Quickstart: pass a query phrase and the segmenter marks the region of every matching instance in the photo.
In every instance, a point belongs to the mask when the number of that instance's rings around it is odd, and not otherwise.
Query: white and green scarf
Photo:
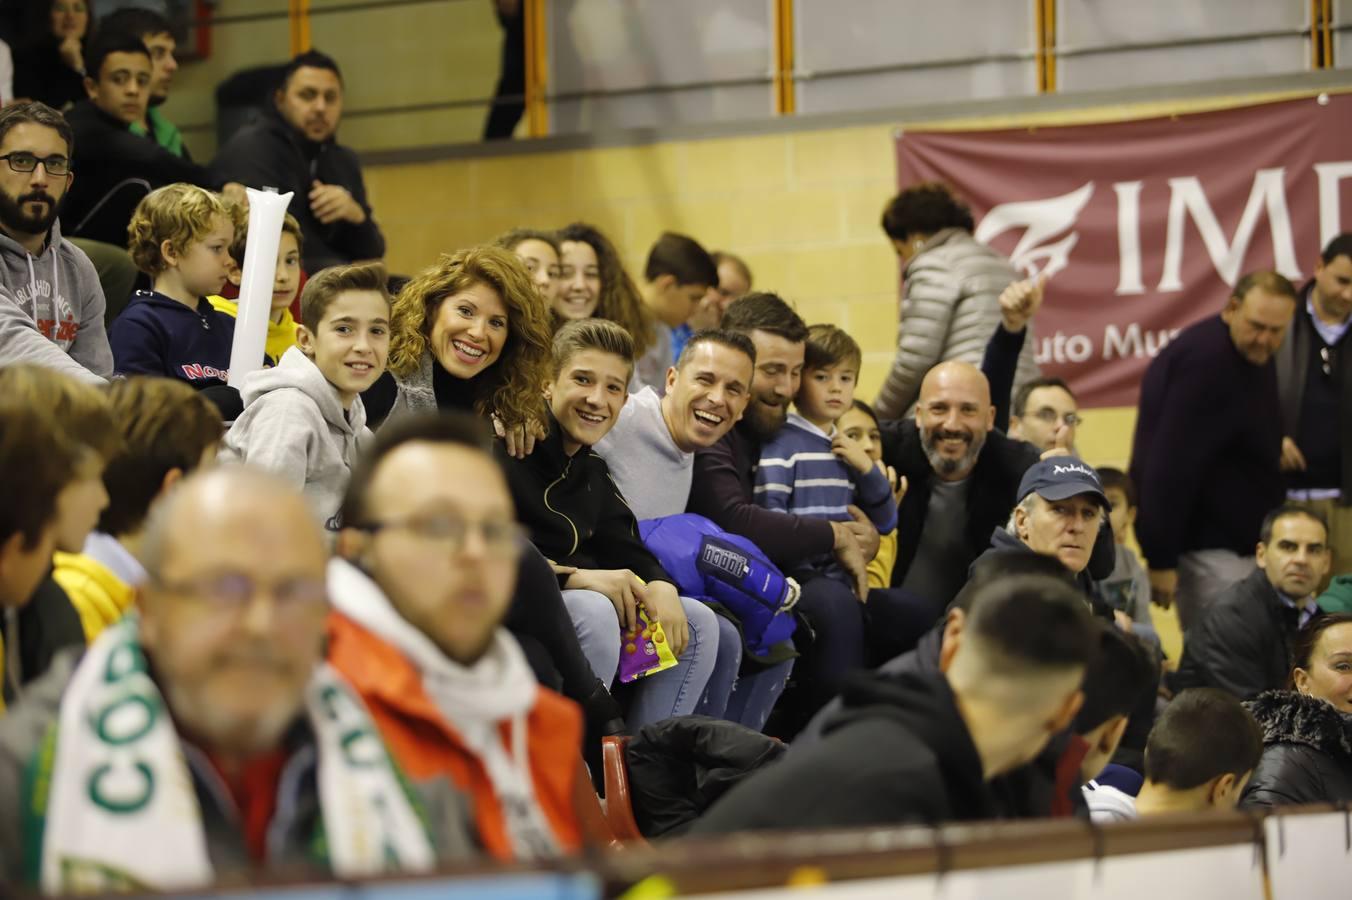
[[[62,697],[58,721],[30,773],[26,831],[30,876],[48,893],[81,893],[131,889],[178,890],[208,887],[215,879],[197,797],[173,722],[148,669],[138,638],[138,619],[131,617],[103,632],[86,654]],[[323,851],[334,874],[344,878],[430,870],[436,862],[428,833],[362,702],[328,665],[320,665],[307,688],[306,708],[316,742]]]

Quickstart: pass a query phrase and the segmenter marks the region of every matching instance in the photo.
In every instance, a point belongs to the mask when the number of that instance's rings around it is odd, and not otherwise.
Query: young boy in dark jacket
[[[143,374],[180,379],[199,389],[226,383],[236,320],[212,307],[206,296],[219,293],[227,276],[228,252],[235,230],[233,211],[220,196],[188,184],[172,184],[152,192],[140,202],[129,226],[129,250],[138,267],[153,278],[152,291],[138,291],[109,330],[116,374],[124,375]]]
[[[640,604],[661,625],[679,662],[677,667],[643,678],[628,715],[632,727],[693,712],[713,671],[717,654],[718,628],[714,612],[697,601],[679,597],[670,578],[640,540],[636,520],[610,476],[606,462],[590,448],[611,429],[625,401],[634,362],[633,340],[623,328],[600,318],[569,322],[555,336],[553,357],[554,381],[546,387],[549,434],[526,459],[517,460],[500,451],[520,521],[528,527],[536,547],[560,568],[560,585],[579,639],[597,674],[607,682],[615,676],[622,648],[621,629],[635,625]]]

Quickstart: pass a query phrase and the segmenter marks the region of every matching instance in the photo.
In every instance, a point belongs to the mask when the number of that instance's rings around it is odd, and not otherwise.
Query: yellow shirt
[[[868,584],[869,588],[885,588],[890,587],[892,574],[897,556],[897,530],[894,529],[891,533],[881,536],[878,552],[873,560],[869,562],[866,569]]]
[[[87,555],[58,552],[54,554],[53,578],[65,592],[80,617],[87,641],[90,645],[104,629],[120,620],[131,606],[135,596],[135,590],[120,579],[106,566]]]
[[[283,310],[281,321],[269,320],[268,331],[265,346],[265,352],[275,366],[285,351],[296,344],[296,334],[297,324],[291,314],[290,309]],[[213,308],[232,317],[238,317],[238,304],[236,300],[230,300],[213,295],[206,297]]]

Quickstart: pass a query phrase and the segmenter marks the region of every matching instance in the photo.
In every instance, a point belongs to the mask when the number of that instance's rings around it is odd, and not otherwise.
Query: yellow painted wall
[[[477,140],[482,132],[487,108],[479,106],[368,114],[389,107],[491,98],[498,78],[501,35],[490,0],[459,0],[383,7],[382,0],[368,0],[376,6],[352,11],[325,11],[346,5],[347,0],[311,0],[311,46],[334,57],[345,75],[347,114],[340,129],[343,142],[361,151],[439,145]],[[225,20],[212,27],[212,53],[208,59],[183,64],[164,112],[184,130],[185,138],[196,159],[210,159],[215,149],[215,86],[234,73],[251,67],[284,63],[291,56],[290,35],[284,0],[217,0],[213,14]],[[239,22],[229,22],[230,17],[281,13],[281,17]]]
[[[782,134],[663,142],[645,145],[368,167],[366,177],[373,204],[389,240],[389,261],[394,271],[414,272],[444,251],[487,240],[513,226],[552,228],[579,218],[597,225],[616,242],[632,272],[640,272],[649,246],[664,229],[690,233],[711,249],[729,249],[743,256],[754,270],[756,287],[776,291],[792,301],[808,322],[830,321],[848,330],[865,349],[860,396],[873,396],[892,358],[896,332],[898,265],[878,226],[882,208],[897,188],[892,125],[873,125]],[[1160,103],[1084,110],[1031,117],[906,124],[908,128],[979,128],[1046,125],[1147,116],[1274,99],[1271,95]],[[1123,466],[1128,458],[1135,408],[1089,410],[1077,445],[1091,464]]]

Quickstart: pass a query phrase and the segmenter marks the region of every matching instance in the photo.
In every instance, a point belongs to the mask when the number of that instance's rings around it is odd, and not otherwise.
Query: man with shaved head
[[[432,868],[440,847],[468,845],[467,831],[449,835],[451,817],[431,815],[442,836],[432,839],[357,694],[320,659],[327,606],[325,542],[302,497],[282,481],[248,470],[227,467],[188,477],[150,512],[141,552],[148,580],[137,592],[137,612],[105,630],[83,656],[61,655],[0,726],[0,880],[22,878],[20,860],[37,861],[26,877],[46,893],[202,890],[223,879],[251,878],[266,869],[319,867],[326,876],[361,877]],[[41,828],[19,827],[23,810],[45,810]]]
[[[1018,485],[1025,471],[1039,460],[1039,451],[1029,443],[1009,438],[994,428],[995,412],[986,375],[967,362],[949,361],[931,368],[922,382],[915,417],[882,423],[884,462],[909,480],[909,488],[899,508],[898,553],[892,583],[934,604],[936,618],[963,586],[972,563],[988,546],[994,529],[1006,523],[1016,502]]]

